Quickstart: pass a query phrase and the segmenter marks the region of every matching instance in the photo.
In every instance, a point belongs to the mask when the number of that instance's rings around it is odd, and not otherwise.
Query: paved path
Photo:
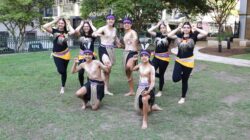
[[[224,57],[212,55],[201,53],[199,50],[205,47],[201,47],[196,45],[194,51],[194,53],[195,59],[199,60],[208,61],[219,63],[221,63],[233,65],[246,67],[250,67],[250,60],[241,59],[235,58]],[[177,53],[177,48],[173,48],[172,50],[171,48],[171,52],[175,54]]]

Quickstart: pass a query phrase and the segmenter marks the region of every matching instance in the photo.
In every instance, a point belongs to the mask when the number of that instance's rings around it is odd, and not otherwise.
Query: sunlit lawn
[[[53,60],[49,58],[50,52],[28,53],[0,56],[0,139],[61,139],[94,139],[98,140],[103,139],[107,140],[114,139],[136,139],[140,140],[147,139],[162,139],[173,140],[182,139],[184,140],[205,139],[245,140],[250,138],[250,69],[242,67],[199,61],[196,62],[196,67],[190,81],[186,103],[178,106],[177,102],[181,94],[181,83],[173,83],[171,79],[173,64],[172,60],[167,70],[166,78],[163,96],[155,100],[164,110],[160,112],[154,112],[149,115],[149,128],[146,130],[141,130],[141,116],[134,111],[133,105],[134,97],[125,97],[122,95],[128,91],[128,85],[123,71],[121,62],[122,58],[122,50],[116,50],[117,62],[112,71],[111,78],[111,91],[115,93],[115,96],[105,96],[99,111],[93,111],[88,108],[85,112],[80,109],[81,105],[81,101],[73,95],[79,87],[79,83],[77,79],[77,74],[73,75],[69,73],[72,63],[71,61],[68,68],[68,79],[66,85],[66,93],[63,95],[59,95],[60,83],[60,78],[56,71]],[[136,83],[138,78],[137,71],[134,75]],[[77,54],[77,50],[73,50],[73,56]]]

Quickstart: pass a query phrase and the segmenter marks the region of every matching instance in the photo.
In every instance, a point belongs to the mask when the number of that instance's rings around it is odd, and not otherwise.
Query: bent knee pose
[[[68,63],[70,59],[70,52],[67,43],[68,35],[70,35],[74,34],[74,30],[71,26],[69,21],[66,22],[65,19],[61,18],[56,18],[56,19],[49,23],[46,23],[46,24],[42,26],[46,31],[52,34],[53,34],[54,39],[53,42],[53,53],[52,53],[56,67],[58,72],[61,76],[61,87],[60,94],[62,94],[64,93],[64,89],[67,77],[67,69]],[[51,26],[56,23],[57,24],[57,28],[52,28]],[[69,33],[68,31],[66,26],[68,26],[69,30]]]
[[[100,37],[101,44],[98,49],[99,57],[100,61],[105,65],[109,65],[112,66],[115,62],[115,54],[114,50],[115,46],[115,42],[119,44],[118,38],[117,35],[117,31],[115,27],[114,28],[115,18],[113,15],[109,15],[107,16],[106,17],[106,25],[102,27],[100,27],[97,31],[93,33],[93,36]],[[108,88],[109,86],[109,80],[110,78],[111,66],[109,72],[104,72],[105,90],[105,94],[112,95],[114,94],[110,92]]]
[[[141,57],[141,63],[137,65],[132,69],[135,70],[139,70],[139,81],[138,88],[136,93],[134,105],[136,110],[140,111],[143,117],[141,129],[146,129],[148,125],[148,113],[153,110],[162,110],[158,105],[154,103],[155,99],[154,87],[155,83],[155,70],[153,66],[149,63],[150,53],[144,50],[143,50],[140,55]]]
[[[162,92],[164,84],[164,75],[167,68],[170,60],[169,53],[169,46],[171,39],[167,37],[167,33],[171,31],[169,25],[164,23],[165,22],[161,21],[155,26],[152,26],[148,31],[151,35],[155,37],[155,42],[154,42],[156,47],[155,49],[155,53],[152,63],[155,69],[155,71],[159,70],[159,73],[156,73],[156,77],[160,78],[159,79],[159,90],[157,94],[156,93],[156,97],[160,97],[162,94]],[[155,32],[154,30],[156,29],[159,28],[160,32]]]
[[[177,56],[175,62],[173,73],[173,77],[172,78],[174,82],[178,82],[178,81],[182,80],[182,94],[181,98],[178,102],[179,104],[183,104],[185,102],[185,98],[187,93],[188,87],[188,81],[191,73],[194,66],[194,59],[193,52],[196,41],[201,38],[207,35],[207,32],[198,28],[194,27],[193,26],[193,30],[200,32],[198,34],[193,33],[192,30],[191,24],[189,22],[185,22],[182,26],[180,23],[179,27],[174,30],[168,34],[168,36],[174,39],[177,39],[177,43],[178,51]],[[175,35],[178,30],[182,29],[182,33]]]
[[[85,20],[87,21],[81,21],[80,25],[75,29],[75,34],[79,37],[78,40],[80,45],[80,49],[78,57],[79,61],[79,65],[85,61],[83,52],[85,51],[83,50],[90,49],[93,53],[94,51],[94,43],[96,38],[92,36],[92,34],[95,30],[96,32],[96,28],[95,28],[90,20]],[[81,69],[78,73],[78,77],[80,85],[81,86],[83,86],[84,80],[84,69]],[[92,59],[95,59],[95,55],[94,58]]]
[[[78,60],[79,62],[78,58],[75,58],[75,60],[71,70],[72,73],[75,73],[83,69],[85,70],[87,74],[89,79],[88,80],[84,85],[84,86],[79,89],[76,93],[76,96],[82,99],[83,102],[82,109],[85,109],[88,102],[90,103],[93,110],[97,110],[99,107],[100,103],[104,96],[104,83],[102,78],[101,77],[101,70],[108,72],[109,68],[101,63],[100,61],[96,60],[92,60],[93,56],[93,52],[90,50],[85,50],[84,53],[85,58],[85,62],[84,62],[77,66]]]
[[[136,65],[136,60],[135,62],[134,56],[137,56],[138,54],[138,38],[137,33],[133,30],[131,28],[132,24],[132,20],[129,18],[124,18],[123,22],[125,33],[125,34],[123,38],[124,43],[125,47],[125,49],[123,53],[123,62],[126,75],[128,80],[129,88],[129,92],[124,95],[126,96],[130,96],[134,95],[134,87],[132,74],[132,70],[135,65]]]

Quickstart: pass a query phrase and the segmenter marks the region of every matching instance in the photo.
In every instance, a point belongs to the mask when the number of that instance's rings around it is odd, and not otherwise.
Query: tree
[[[26,29],[28,25],[34,26],[33,21],[41,21],[42,14],[38,11],[41,9],[46,7],[50,7],[52,4],[51,0],[0,0],[0,20],[7,29],[13,38],[15,43],[15,51],[18,52],[22,49],[25,36]],[[37,27],[32,27],[35,28]]]
[[[237,0],[207,0],[208,4],[212,7],[213,16],[213,20],[218,24],[218,42],[219,40],[218,47],[218,51],[221,52],[222,52],[222,47],[221,42],[224,36],[223,31],[223,25],[226,21],[231,12],[235,7],[237,3]]]
[[[175,8],[179,10],[180,12],[184,13],[187,18],[189,18],[198,14],[205,14],[209,12],[210,9],[211,11],[211,7],[207,4],[206,0],[164,0],[167,4],[168,2],[168,7],[171,9]]]
[[[143,24],[144,23],[149,23],[155,21],[158,19],[161,12],[164,8],[164,4],[162,0],[156,0],[152,1],[148,0],[125,0],[127,1],[121,0],[83,0],[82,3],[82,7],[81,11],[82,15],[84,18],[88,18],[89,15],[92,11],[92,13],[96,13],[97,17],[96,19],[103,19],[103,18],[107,13],[109,9],[112,9],[117,18],[117,19],[121,19],[126,15],[128,14],[133,19],[133,23],[134,29],[135,29],[139,32],[143,30],[145,30]],[[97,16],[100,15],[100,17]]]

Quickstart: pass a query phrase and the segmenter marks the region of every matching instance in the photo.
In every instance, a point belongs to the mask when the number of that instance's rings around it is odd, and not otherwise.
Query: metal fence
[[[12,53],[21,52],[30,52],[41,51],[45,51],[52,50],[53,46],[53,37],[49,36],[43,36],[29,37],[25,37],[22,45],[18,50],[17,45],[18,47],[17,42],[21,42],[19,40],[15,40],[13,37],[5,36],[0,36],[0,54]],[[79,45],[78,44],[75,38],[69,38],[68,43],[69,47],[71,48],[75,48]]]

